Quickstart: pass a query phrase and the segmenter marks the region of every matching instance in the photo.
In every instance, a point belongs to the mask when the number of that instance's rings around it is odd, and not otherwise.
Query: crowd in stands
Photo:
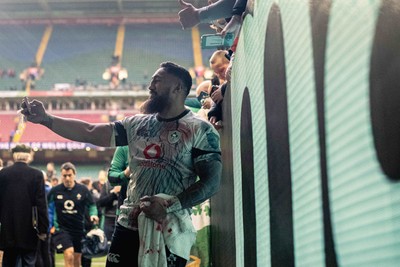
[[[0,68],[0,79],[11,78],[15,78],[15,70],[12,68]]]
[[[112,56],[112,61],[110,65],[105,71],[103,74],[103,79],[109,81],[110,90],[111,89],[115,89],[124,88],[124,86],[128,77],[128,73],[126,69],[121,66],[120,58],[117,54]],[[119,85],[121,84],[122,86]]]
[[[35,88],[35,81],[40,80],[44,74],[44,69],[39,66],[36,62],[33,62],[29,67],[25,69],[20,73],[19,77],[22,83],[24,89],[26,87],[29,82],[29,84],[30,88],[33,89]]]
[[[231,90],[231,72],[234,59],[234,55],[238,41],[240,29],[246,11],[247,0],[221,0],[217,1],[213,0],[208,1],[209,5],[201,8],[195,8],[193,5],[180,0],[182,9],[179,13],[180,22],[183,29],[191,28],[199,24],[205,22],[210,23],[210,27],[223,37],[228,33],[233,33],[235,37],[234,44],[230,47],[221,47],[213,53],[209,61],[210,67],[214,73],[214,77],[208,82],[199,84],[196,90],[196,95],[201,105],[200,112],[203,116],[207,116],[208,120],[218,129],[221,128],[223,116],[222,111],[222,106],[223,100],[226,90]]]

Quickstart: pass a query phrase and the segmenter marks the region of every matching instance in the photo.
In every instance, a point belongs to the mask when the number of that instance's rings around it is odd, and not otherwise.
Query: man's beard
[[[161,112],[167,107],[168,103],[168,98],[165,96],[162,95],[158,95],[148,99],[143,103],[143,105],[141,109],[143,113],[148,114],[158,113]]]

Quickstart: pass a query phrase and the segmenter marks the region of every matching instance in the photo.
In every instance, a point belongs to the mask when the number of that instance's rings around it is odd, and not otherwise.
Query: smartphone
[[[223,38],[221,35],[217,34],[205,34],[201,36],[201,45],[202,49],[214,49],[220,47],[231,47],[234,41],[234,35],[233,33],[229,33]]]
[[[32,114],[31,109],[31,105],[29,101],[29,99],[26,95],[23,99],[27,107],[29,114]]]
[[[197,96],[198,101],[201,102],[201,100],[205,99],[205,98],[209,97],[208,93],[207,93],[203,91],[201,91],[199,95],[200,96]]]

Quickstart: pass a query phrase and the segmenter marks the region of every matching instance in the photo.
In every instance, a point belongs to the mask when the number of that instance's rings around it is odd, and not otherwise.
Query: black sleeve
[[[36,191],[35,198],[38,214],[38,227],[39,233],[47,233],[48,231],[49,225],[49,221],[48,214],[46,197],[45,192],[45,187],[44,183],[43,174],[40,172],[36,178],[37,179],[36,184],[37,188]]]
[[[116,134],[115,138],[116,146],[124,146],[128,145],[127,136],[126,131],[121,121],[116,121],[114,124],[114,126]]]
[[[232,15],[237,15],[241,16],[244,11],[246,10],[247,0],[236,0],[236,1],[233,8]]]
[[[99,200],[98,199],[96,203],[98,207],[105,207],[112,204],[115,199],[116,201],[118,197],[116,194],[108,192],[114,187],[111,187],[108,181],[107,184],[103,186],[101,192]]]

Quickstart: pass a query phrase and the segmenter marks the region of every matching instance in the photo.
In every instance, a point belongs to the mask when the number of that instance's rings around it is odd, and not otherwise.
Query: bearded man
[[[150,96],[144,107],[144,113],[113,122],[96,124],[74,119],[69,119],[53,116],[47,113],[40,101],[22,101],[22,113],[27,116],[28,121],[41,124],[63,137],[80,142],[85,142],[104,147],[129,146],[129,168],[131,173],[127,191],[127,197],[122,205],[107,260],[107,266],[169,266],[184,267],[189,257],[190,249],[195,240],[195,231],[190,218],[190,208],[201,203],[216,193],[219,188],[222,167],[220,150],[219,135],[212,125],[185,108],[184,102],[192,86],[192,79],[188,71],[182,67],[171,62],[164,62],[154,74],[149,85]]]

